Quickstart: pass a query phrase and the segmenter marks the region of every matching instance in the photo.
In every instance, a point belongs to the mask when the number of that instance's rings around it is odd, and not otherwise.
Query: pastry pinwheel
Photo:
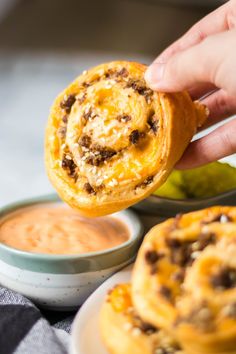
[[[178,216],[154,227],[147,235],[139,252],[135,265],[132,280],[132,294],[133,302],[137,312],[143,320],[170,333],[178,341],[185,352],[191,354],[223,354],[236,353],[236,219],[236,207],[213,207],[200,211]]]
[[[207,115],[206,108],[198,102],[193,102],[187,92],[169,94],[155,92],[148,88],[143,77],[147,66],[135,62],[117,61],[100,65],[82,74],[57,97],[52,107],[48,123],[46,135],[46,165],[49,178],[63,200],[83,214],[89,216],[96,216],[108,214],[125,208],[141,200],[150,194],[165,181],[175,164],[180,158],[199,126],[206,120]]]
[[[137,354],[184,354],[177,343],[166,333],[143,321],[137,314],[132,304],[130,284],[119,284],[110,290],[104,303],[100,315],[100,323],[102,338],[110,354],[124,354],[128,353]]]

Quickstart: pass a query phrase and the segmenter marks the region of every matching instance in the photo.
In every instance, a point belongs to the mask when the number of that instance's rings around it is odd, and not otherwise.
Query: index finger
[[[197,44],[207,37],[213,34],[228,30],[236,27],[236,0],[231,0],[206,16],[192,27],[191,27],[189,31],[165,50],[156,58],[154,62],[159,63],[165,63],[170,57],[178,52],[185,50],[192,46]]]
[[[213,131],[207,135],[191,143],[186,150],[184,154],[176,166],[177,169],[188,169],[198,167],[205,164],[218,160],[222,158],[230,155],[236,152],[236,143],[235,139],[236,129],[236,119],[233,120],[217,128]]]

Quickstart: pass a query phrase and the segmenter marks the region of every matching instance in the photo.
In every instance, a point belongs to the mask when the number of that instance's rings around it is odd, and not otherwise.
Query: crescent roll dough
[[[139,252],[135,265],[132,280],[132,294],[134,305],[138,313],[144,320],[169,332],[178,341],[185,352],[191,354],[223,354],[236,353],[236,223],[236,207],[213,207],[200,211],[178,216],[154,227],[147,235]]]
[[[46,135],[46,165],[49,178],[63,200],[87,216],[96,216],[108,214],[127,207],[146,197],[166,180],[174,165],[180,158],[197,129],[206,119],[206,109],[198,103],[193,103],[187,92],[169,94],[154,92],[146,86],[144,79],[145,65],[133,62],[118,61],[100,65],[82,74],[59,95],[53,104],[49,118]]]
[[[100,327],[103,340],[110,354],[181,354],[185,354],[180,349],[179,345],[165,332],[154,327],[147,323],[143,322],[134,309],[132,303],[130,287],[130,284],[122,284],[115,286],[109,293],[102,307],[100,315]]]

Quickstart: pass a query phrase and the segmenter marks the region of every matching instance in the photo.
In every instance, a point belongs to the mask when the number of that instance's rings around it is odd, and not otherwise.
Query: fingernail
[[[154,89],[157,88],[163,79],[164,75],[164,71],[165,65],[164,63],[155,63],[151,65],[150,65],[146,71],[145,74],[145,79],[150,87]]]

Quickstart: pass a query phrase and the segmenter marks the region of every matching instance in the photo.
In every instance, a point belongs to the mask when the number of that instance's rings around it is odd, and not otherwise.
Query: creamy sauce
[[[37,206],[29,208],[23,208],[17,212],[10,214],[7,218],[0,221],[0,242],[12,247],[25,251],[38,253],[53,254],[80,254],[108,249],[116,246],[125,242],[129,239],[130,235],[128,228],[125,223],[114,217],[109,216],[92,219],[80,216],[76,211],[62,206],[55,206],[51,207],[46,205],[44,206]]]

